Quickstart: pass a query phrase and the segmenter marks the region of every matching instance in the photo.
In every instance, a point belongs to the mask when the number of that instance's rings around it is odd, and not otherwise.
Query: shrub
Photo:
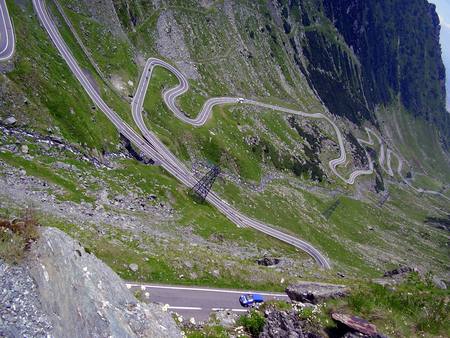
[[[32,209],[27,208],[21,218],[10,221],[4,219],[0,219],[0,258],[4,259],[8,263],[17,265],[24,256],[25,252],[33,241],[37,240],[39,236],[38,227],[38,222]]]
[[[242,325],[252,336],[253,337],[258,337],[259,335],[262,331],[265,323],[265,319],[262,313],[256,310],[252,310],[251,312],[244,316],[241,316],[238,320],[238,325]]]

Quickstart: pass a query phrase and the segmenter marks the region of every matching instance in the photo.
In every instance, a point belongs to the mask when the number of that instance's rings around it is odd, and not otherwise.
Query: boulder
[[[266,256],[264,256],[264,257],[257,260],[257,264],[259,265],[266,266],[273,266],[279,264],[280,260],[280,259],[272,257]]]
[[[436,276],[433,276],[432,281],[435,287],[441,289],[446,290],[447,288],[447,283],[443,280]]]
[[[138,270],[138,265],[134,263],[130,263],[132,264],[129,264],[129,269],[133,272],[137,272]]]
[[[304,303],[309,303],[316,304],[321,303],[330,299],[334,299],[346,296],[349,292],[349,290],[346,286],[320,283],[303,283],[301,284],[291,285],[287,287],[285,291],[289,297],[292,301],[296,301]]]
[[[7,118],[2,122],[6,125],[10,125],[9,126],[16,124],[17,121],[15,117],[11,116]]]
[[[21,148],[21,152],[25,154],[28,154],[29,150],[28,146],[26,145],[22,145]]]
[[[349,331],[345,336],[349,338],[352,337],[362,337],[379,338],[383,338],[384,336],[378,333],[376,326],[363,319],[358,317],[340,313],[333,313],[332,316],[333,320],[341,327]],[[359,332],[361,335],[354,334]]]
[[[218,324],[226,328],[232,328],[235,326],[239,316],[237,313],[230,310],[221,310],[223,311],[218,311],[214,313],[215,320],[219,323]]]

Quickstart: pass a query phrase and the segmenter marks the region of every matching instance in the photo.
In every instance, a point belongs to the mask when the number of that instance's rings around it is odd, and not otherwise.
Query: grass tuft
[[[33,210],[28,208],[27,208],[21,218],[10,221],[11,220],[0,219],[0,258],[11,264],[18,264],[24,257],[31,243],[35,241],[39,238],[38,223]]]

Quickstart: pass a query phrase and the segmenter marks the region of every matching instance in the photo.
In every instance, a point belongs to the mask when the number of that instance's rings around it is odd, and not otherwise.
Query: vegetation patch
[[[436,288],[432,281],[431,274],[422,277],[417,273],[411,273],[404,282],[395,286],[384,286],[372,283],[362,284],[354,289],[348,298],[344,300],[344,304],[340,304],[336,307],[332,306],[328,309],[331,311],[347,309],[353,313],[377,324],[381,331],[391,336],[400,336],[405,337],[420,336],[424,334],[441,335],[447,336],[450,331],[450,321],[448,315],[450,308],[448,297],[448,291]]]
[[[10,220],[0,218],[0,258],[11,264],[17,264],[24,258],[25,254],[32,242],[36,241],[39,237],[38,223],[34,213],[31,209],[26,209],[21,218]]]
[[[238,319],[237,324],[243,326],[247,332],[251,334],[252,337],[257,337],[261,333],[263,329],[265,324],[265,320],[264,316],[260,311],[256,310],[252,310],[247,314],[242,316]]]

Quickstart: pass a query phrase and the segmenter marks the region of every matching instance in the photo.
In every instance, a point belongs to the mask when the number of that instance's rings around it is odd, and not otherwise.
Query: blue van
[[[259,294],[244,294],[239,297],[239,301],[242,306],[245,307],[249,307],[255,305],[255,304],[259,304],[264,302],[263,296]]]

